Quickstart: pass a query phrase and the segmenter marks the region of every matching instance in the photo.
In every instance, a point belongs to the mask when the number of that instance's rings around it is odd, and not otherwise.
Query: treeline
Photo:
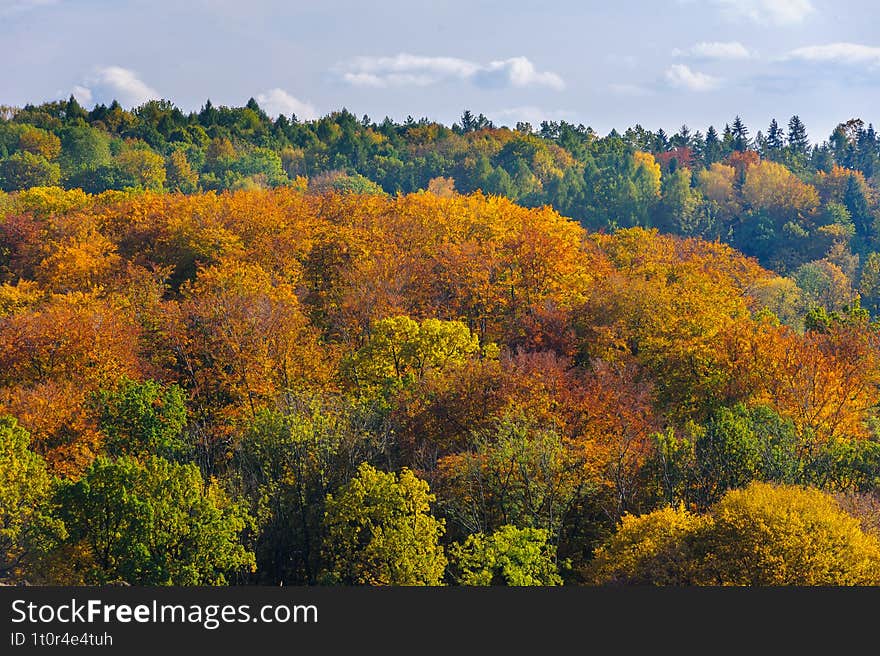
[[[673,136],[636,127],[601,137],[589,128],[562,121],[497,129],[485,116],[466,112],[451,128],[425,119],[376,122],[343,110],[309,122],[283,116],[273,120],[251,99],[244,108],[216,107],[208,101],[200,112],[185,113],[167,101],[152,101],[129,111],[114,103],[86,110],[72,99],[3,110],[0,122],[0,189],[10,191],[57,185],[90,193],[132,189],[184,192],[289,187],[320,193],[330,190],[397,195],[427,190],[440,194],[482,192],[506,197],[526,207],[550,206],[593,231],[643,226],[682,236],[724,241],[790,279],[809,295],[808,302],[834,305],[836,311],[860,297],[863,307],[876,314],[880,309],[880,200],[877,177],[880,140],[872,127],[855,118],[839,125],[827,139],[811,144],[804,123],[796,116],[752,134],[738,117],[718,130],[711,126],[705,134],[683,127]]]
[[[12,582],[171,584],[541,584],[615,582],[714,583],[880,583],[880,513],[875,497],[880,469],[877,411],[880,356],[879,329],[857,302],[840,308],[801,302],[808,292],[720,242],[674,237],[639,228],[593,233],[548,207],[527,209],[499,196],[420,193],[405,195],[310,193],[282,188],[184,195],[137,191],[89,193],[44,186],[6,195],[0,209],[0,577]]]

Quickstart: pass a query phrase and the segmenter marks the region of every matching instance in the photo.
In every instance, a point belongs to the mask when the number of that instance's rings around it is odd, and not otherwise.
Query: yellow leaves
[[[587,573],[594,583],[646,583],[667,585],[876,585],[880,579],[880,543],[877,538],[862,531],[858,520],[844,513],[832,497],[815,489],[752,482],[747,488],[730,491],[702,517],[680,509],[664,508],[640,517],[625,517],[617,531],[598,552]]]
[[[754,483],[745,489],[731,491],[712,509],[713,529],[706,543],[710,554],[706,567],[718,583],[737,585],[857,585],[876,584],[880,578],[880,541],[862,531],[859,521],[843,512],[832,497],[815,489]]]
[[[109,277],[121,265],[121,258],[116,252],[116,246],[105,236],[92,228],[82,234],[51,242],[46,245],[48,255],[40,264],[36,274],[38,281],[46,288],[58,292],[81,291],[89,291],[107,282]]]
[[[34,306],[45,296],[37,283],[26,280],[20,280],[14,285],[7,283],[0,284],[0,319],[7,315],[21,312]]]
[[[45,130],[31,126],[24,126],[19,136],[19,149],[33,154],[42,156],[51,161],[57,158],[61,151],[61,141],[57,136]]]
[[[386,384],[390,381],[401,381],[422,377],[428,372],[462,364],[479,352],[479,339],[460,321],[444,321],[436,319],[426,319],[421,324],[406,316],[396,316],[374,322],[369,342],[352,357],[349,363],[350,375],[363,387]]]
[[[763,209],[779,216],[798,215],[809,215],[817,209],[819,204],[819,195],[815,188],[802,182],[783,165],[766,160],[752,165],[748,168],[742,190],[743,200],[754,209]]]
[[[122,150],[116,157],[116,163],[124,173],[132,178],[134,185],[146,189],[161,190],[166,178],[165,162],[162,156],[148,148],[129,146]]]
[[[698,172],[697,177],[698,186],[705,197],[709,200],[718,203],[725,203],[731,201],[734,196],[734,183],[736,171],[733,167],[717,162],[711,165],[708,169],[704,169]]]
[[[659,197],[661,188],[661,169],[659,163],[657,163],[652,154],[640,151],[636,151],[633,155],[633,159],[636,167],[636,173],[637,177],[643,177],[647,187],[651,191],[651,195]]]
[[[33,212],[43,216],[55,213],[63,213],[86,206],[92,198],[80,189],[66,190],[59,187],[32,187],[26,190],[17,192],[11,195],[13,199],[13,206],[17,212]]]

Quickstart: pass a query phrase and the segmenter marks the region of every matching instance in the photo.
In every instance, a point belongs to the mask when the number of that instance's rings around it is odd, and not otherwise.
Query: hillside
[[[876,409],[880,353],[877,328],[863,308],[834,294],[811,301],[815,289],[772,271],[721,242],[667,235],[641,227],[595,232],[547,207],[528,208],[496,195],[421,192],[397,195],[314,190],[310,181],[303,190],[291,187],[183,194],[141,190],[100,192],[38,187],[5,195],[0,208],[0,455],[4,461],[1,575],[8,580],[72,583],[426,583],[479,581],[590,582],[593,553],[613,534],[621,518],[678,508],[690,518],[735,504],[731,489],[763,500],[768,493],[751,482],[812,486],[819,496],[791,505],[829,517],[828,494],[845,494],[850,512],[863,519],[865,550],[876,548],[868,496],[880,472]],[[874,580],[874,569],[851,570],[845,564],[816,575],[819,582]],[[758,171],[775,177],[779,164],[753,161],[737,194],[748,195]],[[492,573],[493,558],[520,548],[520,572]],[[829,230],[833,253],[849,252],[842,236]],[[711,537],[737,552],[737,532]],[[836,171],[826,175],[844,185],[862,174]],[[810,264],[817,277],[835,267],[828,258]],[[609,545],[599,561],[608,575]],[[816,542],[809,554],[833,548]],[[746,513],[765,512],[758,501]]]

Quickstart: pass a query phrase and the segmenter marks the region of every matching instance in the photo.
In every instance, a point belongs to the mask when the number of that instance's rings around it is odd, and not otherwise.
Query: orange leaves
[[[867,417],[877,401],[880,382],[880,354],[876,329],[853,326],[834,326],[829,333],[808,332],[802,336],[783,326],[764,323],[742,324],[723,336],[718,351],[725,354],[725,366],[729,368],[732,396],[771,406],[782,416],[791,419],[801,434],[804,450],[810,450],[835,438],[860,439],[868,436]]]
[[[194,282],[183,288],[184,299],[173,314],[177,321],[169,330],[183,373],[190,381],[194,394],[234,416],[242,412],[255,416],[256,410],[295,392],[302,387],[325,381],[327,377],[326,356],[318,347],[315,335],[302,313],[292,285],[276,279],[257,265],[224,259],[220,264],[202,269]]]
[[[116,308],[105,301],[81,294],[51,297],[45,304],[0,319],[0,413],[11,413],[31,432],[37,449],[56,472],[73,475],[88,465],[96,453],[100,439],[84,408],[90,392],[111,385],[122,376],[136,376],[140,368],[136,355],[138,336],[137,328]]]

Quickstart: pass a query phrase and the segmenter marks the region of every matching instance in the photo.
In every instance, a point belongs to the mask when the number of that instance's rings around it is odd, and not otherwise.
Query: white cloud
[[[118,66],[100,67],[80,85],[76,85],[73,90],[73,95],[83,104],[101,103],[108,104],[114,100],[126,107],[136,107],[152,99],[159,99],[161,94],[141,80],[134,71]]]
[[[749,20],[761,26],[783,26],[799,24],[816,11],[811,0],[707,0],[709,4],[716,6],[725,18],[736,21],[743,20]],[[679,4],[692,4],[698,0],[678,0]]]
[[[691,57],[699,59],[714,60],[742,60],[751,58],[753,55],[742,43],[736,41],[732,42],[701,42],[697,43],[685,50],[675,49],[672,54],[678,57]]]
[[[270,116],[274,118],[280,115],[289,116],[294,113],[298,119],[312,120],[318,117],[318,113],[314,106],[306,102],[304,102],[291,95],[284,90],[279,88],[274,88],[257,95],[255,99],[263,110]]]
[[[533,63],[525,57],[515,57],[510,59],[494,61],[476,72],[474,77],[478,84],[489,86],[509,86],[518,87],[545,86],[559,91],[565,87],[564,82],[560,76],[554,73],[537,71]]]
[[[538,71],[532,62],[525,57],[515,57],[483,64],[453,57],[431,57],[403,53],[390,57],[357,57],[336,68],[342,79],[350,85],[381,88],[397,86],[429,86],[445,80],[454,79],[469,81],[482,86],[493,87],[522,87],[541,86],[559,90],[564,88],[564,80],[555,73]]]
[[[726,15],[732,18],[745,18],[761,25],[771,25],[782,26],[802,23],[815,9],[810,0],[714,0]]]
[[[810,62],[834,63],[852,65],[863,65],[872,68],[880,68],[880,47],[849,43],[833,43],[824,45],[818,45],[803,47],[790,51],[785,58]]]
[[[719,79],[710,75],[696,71],[691,70],[688,66],[681,64],[674,64],[667,69],[665,76],[670,85],[692,91],[707,91],[718,87],[720,83]]]
[[[79,85],[75,85],[72,90],[72,94],[81,105],[87,107],[93,107],[93,95],[91,89]]]

